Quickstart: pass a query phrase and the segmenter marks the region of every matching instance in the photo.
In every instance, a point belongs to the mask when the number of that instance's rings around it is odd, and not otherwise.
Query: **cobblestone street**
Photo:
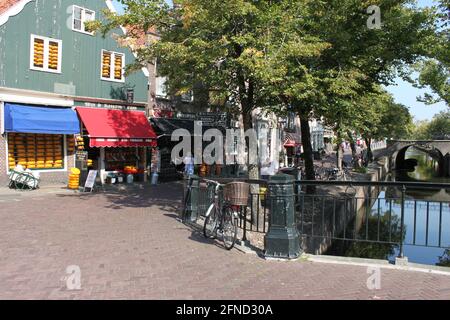
[[[151,188],[83,195],[65,192],[50,193],[37,196],[30,194],[20,197],[20,201],[10,201],[15,195],[2,196],[0,204],[0,299],[253,299],[450,299],[450,276],[397,270],[381,269],[381,290],[367,290],[367,267],[299,261],[291,262],[267,261],[256,255],[245,254],[237,250],[225,251],[220,243],[204,239],[203,235],[177,220],[181,200],[181,184],[173,183]],[[69,291],[66,287],[66,268],[70,265],[78,265],[81,270],[81,290]]]

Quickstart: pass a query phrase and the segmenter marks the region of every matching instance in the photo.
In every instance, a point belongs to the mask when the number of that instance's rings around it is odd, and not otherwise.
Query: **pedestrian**
[[[187,153],[183,161],[184,165],[185,165],[185,169],[184,171],[187,176],[193,175],[194,173],[194,159],[191,155],[191,153]]]

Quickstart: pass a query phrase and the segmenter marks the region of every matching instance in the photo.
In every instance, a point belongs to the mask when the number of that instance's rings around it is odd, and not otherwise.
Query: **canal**
[[[404,248],[404,254],[410,262],[431,265],[450,266],[450,226],[450,184],[448,189],[429,189],[407,190],[406,195],[404,220],[405,224],[403,237],[400,232],[401,210],[401,190],[394,188],[384,188],[377,191],[378,196],[369,200],[369,205],[357,213],[356,219],[362,223],[358,231],[361,237],[368,236],[370,240],[378,240],[379,236],[383,240],[390,239],[393,243],[403,238]],[[326,254],[366,258],[395,260],[399,253],[399,246],[388,243],[373,243],[336,240]],[[412,159],[417,160],[417,166],[409,171],[392,172],[386,179],[397,181],[450,183],[450,178],[439,177],[436,161],[425,153],[415,148],[410,148],[407,152],[405,160]],[[359,225],[353,221],[349,225]]]

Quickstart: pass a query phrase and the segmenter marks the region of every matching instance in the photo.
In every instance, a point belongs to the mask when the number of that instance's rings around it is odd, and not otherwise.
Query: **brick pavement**
[[[394,270],[382,270],[381,290],[371,291],[365,286],[368,276],[366,267],[308,262],[288,262],[266,261],[255,255],[243,254],[237,250],[227,251],[218,243],[204,239],[202,235],[176,220],[181,189],[179,184],[168,184],[142,190],[136,189],[131,192],[118,191],[105,194],[81,195],[67,193],[49,194],[44,197],[28,197],[26,201],[0,203],[0,299],[240,299],[450,299],[450,276]],[[64,279],[66,267],[70,265],[78,265],[81,269],[81,291],[67,291]]]

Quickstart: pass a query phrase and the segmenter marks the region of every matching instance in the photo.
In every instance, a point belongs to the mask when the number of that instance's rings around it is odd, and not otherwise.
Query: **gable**
[[[113,34],[123,35],[121,28],[117,28],[105,37],[100,33],[93,35],[77,31],[72,28],[73,15],[72,11],[73,5],[79,6],[94,11],[99,20],[102,16],[101,11],[108,8],[108,1],[100,0],[18,0],[7,9],[4,0],[0,0],[3,12],[0,17],[4,22],[8,16],[8,21],[0,26],[0,87],[53,93],[81,97],[90,97],[100,99],[123,100],[125,91],[130,88],[134,89],[136,102],[144,102],[148,101],[148,78],[143,70],[131,73],[122,80],[117,82],[112,79],[103,79],[101,70],[102,66],[103,50],[124,55],[124,64],[130,64],[134,62],[135,58],[131,49],[118,44]],[[40,70],[34,69],[31,57],[32,41],[33,37],[38,37],[60,41],[61,53],[58,66],[58,72],[51,72],[44,68]],[[10,15],[11,11],[17,14]]]
[[[16,15],[22,11],[26,4],[35,0],[3,0],[0,4],[0,26],[7,22],[9,18],[10,17]]]

